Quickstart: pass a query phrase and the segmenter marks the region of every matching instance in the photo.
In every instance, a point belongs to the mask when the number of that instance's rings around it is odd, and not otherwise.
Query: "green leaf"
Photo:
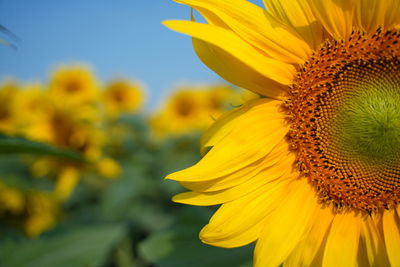
[[[168,230],[156,233],[152,235],[144,241],[139,244],[139,251],[141,256],[149,262],[161,267],[185,267],[189,266],[194,267],[251,267],[252,257],[253,245],[249,245],[245,247],[230,249],[219,248],[206,245],[201,242],[198,237],[198,233],[201,228],[200,224],[205,223],[203,214],[194,213],[195,209],[191,209],[190,214],[185,214],[178,217],[179,223],[174,227]]]
[[[194,228],[191,229],[187,228],[185,229],[176,229],[155,234],[145,241],[140,244],[139,248],[141,253],[144,258],[160,267],[184,267],[188,266],[195,267],[225,267],[251,266],[252,252],[253,245],[240,248],[228,249],[214,247],[203,244],[198,238]]]
[[[34,240],[27,241],[21,244],[15,242],[13,245],[7,244],[0,247],[1,266],[24,267],[38,266],[43,267],[95,266],[102,266],[114,245],[124,236],[124,228],[119,225],[99,225],[97,226],[81,227],[77,229],[66,232],[60,233]]]
[[[8,136],[0,135],[0,154],[19,153],[24,153],[40,155],[45,155],[54,156],[76,161],[84,161],[83,156],[78,153],[74,151],[69,150],[56,147],[45,143],[37,142],[18,137],[12,137]]]

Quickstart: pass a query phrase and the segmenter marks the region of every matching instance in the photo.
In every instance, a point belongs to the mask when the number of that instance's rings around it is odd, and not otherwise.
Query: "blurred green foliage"
[[[125,79],[118,79],[102,85],[88,68],[83,66],[58,68],[47,83],[25,84],[11,80],[0,83],[0,267],[61,267],[65,266],[146,267],[158,266],[173,267],[238,267],[251,266],[252,246],[228,250],[202,244],[198,237],[198,232],[208,221],[216,207],[193,207],[173,203],[170,198],[184,189],[176,182],[162,179],[168,174],[195,164],[200,159],[199,146],[200,132],[205,130],[214,120],[228,109],[253,95],[244,95],[228,85],[218,85],[197,88],[185,87],[178,90],[167,99],[161,109],[151,114],[143,112],[140,108],[144,99],[144,94],[140,85]]]
[[[117,138],[118,144],[108,147],[107,153],[121,165],[122,173],[119,179],[98,179],[96,172],[84,172],[81,181],[71,196],[63,205],[63,211],[59,223],[52,229],[35,238],[29,238],[11,226],[9,222],[1,221],[0,256],[0,266],[13,267],[93,266],[140,267],[150,266],[181,267],[191,266],[196,267],[251,266],[252,247],[229,249],[216,248],[202,244],[198,238],[198,232],[208,221],[215,208],[193,207],[176,204],[170,201],[171,197],[183,189],[175,182],[162,179],[168,174],[193,164],[199,160],[199,134],[194,134],[167,138],[162,140],[152,140],[146,120],[142,115],[120,117],[116,123],[125,127]],[[32,179],[24,162],[27,153],[31,153],[31,158],[47,152],[53,156],[65,157],[69,153],[46,144],[34,143],[17,138],[7,140],[18,143],[18,152],[26,152],[23,158],[17,154],[0,154],[0,174],[9,179],[16,186],[35,187],[43,189],[51,187],[42,179]],[[6,142],[0,142],[0,151]]]

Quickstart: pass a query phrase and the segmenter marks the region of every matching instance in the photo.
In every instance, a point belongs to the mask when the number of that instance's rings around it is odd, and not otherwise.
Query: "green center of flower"
[[[346,103],[344,105],[342,113],[338,117],[338,128],[343,129],[342,135],[337,136],[341,139],[342,146],[355,154],[365,157],[366,160],[383,161],[389,160],[399,155],[400,149],[400,87],[398,83],[383,79],[374,83],[362,85],[354,90],[360,92],[360,96],[355,96]]]

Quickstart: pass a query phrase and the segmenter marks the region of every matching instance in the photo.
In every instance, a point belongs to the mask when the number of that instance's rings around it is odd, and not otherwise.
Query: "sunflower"
[[[166,102],[164,107],[152,117],[150,123],[153,130],[157,136],[179,135],[192,133],[207,128],[212,123],[212,119],[210,115],[206,110],[205,101],[205,95],[203,91],[198,88],[188,87],[181,87],[176,89]]]
[[[198,23],[194,21],[166,21],[165,25],[176,31],[193,36],[194,48],[200,59],[223,78],[238,86],[248,89],[262,96],[223,116],[206,132],[202,140],[203,151],[208,151],[196,165],[168,176],[190,190],[174,197],[174,201],[194,205],[213,205],[222,204],[200,233],[201,240],[208,244],[224,247],[236,247],[255,242],[254,266],[387,266],[400,266],[400,167],[400,1],[312,0],[264,0],[265,9],[244,0],[177,0],[200,12],[208,23]]]
[[[49,229],[54,227],[56,223],[59,216],[60,210],[59,203],[56,197],[50,193],[39,191],[32,190],[32,191],[26,193],[26,205],[25,218],[23,226],[24,230],[27,235],[31,237],[35,237],[39,235],[43,232]]]
[[[80,66],[65,66],[59,68],[52,74],[48,88],[49,94],[53,96],[56,100],[63,99],[68,102],[74,104],[84,104],[92,102],[96,100],[98,92],[98,83],[94,76],[88,67]]]
[[[209,127],[213,122],[217,118],[223,113],[230,109],[239,102],[244,103],[237,100],[243,96],[238,94],[236,88],[229,85],[220,83],[222,84],[198,85],[194,85],[179,87],[172,94],[166,102],[165,106],[158,112],[151,117],[150,124],[152,129],[156,136],[182,135],[199,132]]]
[[[101,158],[102,152],[106,137],[101,127],[101,122],[97,109],[90,105],[82,105],[78,106],[51,101],[45,115],[38,120],[34,120],[25,127],[25,133],[30,139],[47,142],[55,146],[79,152],[89,163],[94,163]],[[67,199],[73,191],[79,180],[81,172],[87,167],[87,163],[83,163],[48,157],[43,157],[34,162],[32,166],[33,175],[38,177],[50,174],[57,176],[55,190],[56,194],[62,199]]]
[[[57,221],[60,211],[60,204],[54,195],[47,192],[35,190],[24,190],[20,188],[10,186],[0,181],[0,219],[14,227],[19,227],[21,226],[26,234],[31,237],[35,237],[39,235],[43,232],[53,227]]]
[[[18,112],[15,107],[18,102],[19,95],[21,91],[20,90],[20,86],[17,82],[10,80],[5,80],[0,85],[0,133],[7,134],[15,134],[17,130]]]
[[[121,113],[126,112],[135,112],[140,108],[143,103],[143,98],[144,98],[141,86],[137,84],[131,83],[130,81],[121,79],[117,79],[109,83],[103,93],[103,101],[107,112],[110,116],[114,117]]]
[[[39,84],[29,84],[24,86],[20,93],[19,92],[18,100],[14,108],[17,115],[18,127],[18,133],[28,138],[34,139],[47,140],[51,139],[51,131],[50,126],[47,120],[49,114],[52,110],[52,104],[50,100],[43,89],[43,85]]]
[[[23,212],[25,203],[24,202],[24,196],[22,192],[1,182],[0,183],[0,216],[7,213],[14,214],[19,214]]]

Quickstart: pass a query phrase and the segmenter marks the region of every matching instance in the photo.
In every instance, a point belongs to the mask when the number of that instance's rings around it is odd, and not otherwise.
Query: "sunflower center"
[[[80,82],[76,80],[72,80],[67,82],[65,88],[66,92],[71,93],[75,93],[79,91],[80,91],[81,87]]]
[[[193,111],[193,102],[188,99],[181,99],[177,106],[177,112],[180,116],[185,117],[189,116]]]
[[[343,150],[345,149],[368,160],[380,162],[389,160],[398,156],[400,151],[400,83],[392,76],[393,80],[380,79],[376,77],[376,85],[372,80],[360,85],[356,90],[361,95],[351,97],[348,103],[344,103],[341,114],[338,114],[336,125],[337,129],[343,129],[342,135],[337,136],[340,142]]]
[[[399,31],[382,32],[379,28],[375,33],[368,35],[354,31],[348,40],[325,43],[299,71],[295,82],[291,88],[285,106],[290,118],[291,131],[288,135],[291,146],[296,151],[298,168],[314,186],[318,193],[322,202],[330,204],[337,208],[348,208],[370,212],[397,205],[400,201],[400,58]]]

